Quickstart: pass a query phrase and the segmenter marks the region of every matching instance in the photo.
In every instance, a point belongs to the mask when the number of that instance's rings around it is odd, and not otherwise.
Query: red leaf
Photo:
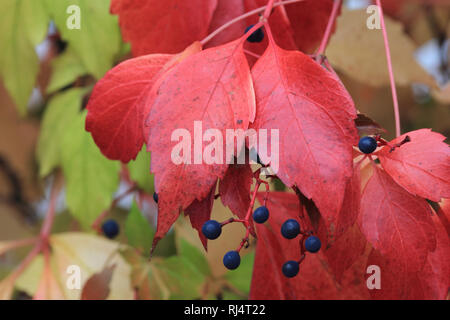
[[[120,160],[125,163],[136,158],[137,153],[141,150],[144,141],[142,121],[145,107],[141,100],[150,89],[155,81],[156,76],[167,62],[171,59],[173,55],[154,54],[128,60],[123,62],[108,72],[95,86],[87,107],[86,130],[91,132],[94,140],[104,155],[113,160]]]
[[[389,263],[403,272],[415,272],[421,270],[425,263],[428,253],[434,250],[436,245],[435,230],[431,217],[431,211],[426,201],[409,193],[393,181],[387,173],[377,167],[367,183],[362,195],[361,203],[360,226],[368,241],[387,259]]]
[[[287,219],[297,218],[300,209],[297,196],[291,193],[277,192],[271,192],[267,201],[267,205],[271,215],[268,221],[270,228],[263,225],[256,224],[258,238],[250,294],[250,299],[358,299],[365,298],[366,290],[362,287],[364,281],[349,277],[353,282],[346,282],[340,287],[335,281],[330,269],[321,253],[313,254],[308,254],[301,264],[299,273],[296,277],[289,279],[284,276],[281,271],[282,265],[288,260],[298,260],[300,253],[298,240],[288,240],[282,237],[280,231],[282,223]],[[363,275],[358,274],[359,278]]]
[[[437,202],[442,198],[450,198],[450,149],[448,145],[444,143],[445,137],[438,133],[433,132],[429,129],[420,129],[403,135],[390,142],[391,146],[403,141],[406,136],[409,136],[411,141],[404,144],[390,152],[391,148],[386,146],[376,153],[384,169],[395,181],[409,192],[415,195]]]
[[[186,216],[189,216],[192,227],[198,231],[199,237],[206,251],[207,249],[207,239],[201,231],[203,225],[206,221],[210,220],[212,210],[215,198],[216,185],[214,184],[208,196],[204,199],[200,201],[195,199],[192,204],[184,210]]]
[[[209,29],[208,33],[211,33],[226,23],[239,16],[245,13],[246,9],[245,7],[244,0],[217,0],[217,7],[213,15]],[[224,44],[242,36],[247,26],[246,20],[240,20],[218,34],[208,42],[205,46],[206,48]]]
[[[356,120],[355,118],[355,124],[357,128],[359,136],[363,136],[368,135],[382,134],[387,132],[387,130],[383,128],[377,123],[372,119],[365,115],[361,113],[358,113],[357,118]]]
[[[279,130],[279,170],[275,173],[288,186],[297,185],[305,196],[313,199],[326,221],[333,220],[341,208],[347,181],[352,176],[352,147],[358,140],[353,119],[357,117],[354,105],[349,95],[338,79],[303,53],[294,51],[286,51],[276,46],[271,38],[268,48],[252,69],[258,107],[257,116],[254,123],[251,127],[258,130],[268,128],[268,146],[272,145],[270,131],[274,129]]]
[[[367,241],[360,231],[359,227],[356,224],[346,230],[344,234],[329,247],[324,247],[323,252],[327,260],[329,265],[333,272],[337,281],[341,283],[344,274],[363,254],[365,250]]]
[[[223,137],[226,137],[226,129],[247,129],[249,122],[253,120],[255,111],[254,93],[249,68],[242,48],[243,38],[225,45],[209,49],[189,57],[179,64],[156,83],[148,100],[150,111],[147,124],[150,129],[147,138],[147,145],[152,153],[151,171],[155,173],[155,184],[159,197],[158,225],[153,245],[165,234],[176,219],[180,211],[188,207],[195,199],[202,200],[207,196],[216,180],[223,177],[228,166],[223,157],[215,164],[203,164],[202,152],[209,143],[202,141],[202,132],[194,129],[194,121],[201,121],[202,130],[213,129],[219,130]],[[172,158],[172,148],[179,143],[171,140],[173,132],[179,128],[190,134],[187,144],[195,156],[191,159],[191,152],[186,151],[180,164],[175,164]],[[226,141],[227,146],[234,144],[234,141]],[[219,145],[220,152],[226,147]],[[231,161],[233,155],[226,160]],[[190,161],[187,166],[183,163]],[[243,146],[238,146],[238,151]]]
[[[221,201],[224,205],[229,207],[232,212],[241,219],[245,218],[251,200],[250,191],[253,179],[253,174],[249,164],[234,164],[229,166],[226,174],[219,184],[219,192]]]
[[[192,0],[188,1],[182,0],[112,0],[111,5],[111,13],[119,15],[119,22],[124,40],[131,43],[133,55],[136,56],[152,53],[176,53],[182,50],[196,40],[200,40],[207,35],[208,27],[217,4],[217,0]]]
[[[354,225],[357,220],[360,211],[361,193],[360,165],[354,165],[353,171],[353,175],[347,183],[344,196],[343,203],[340,211],[335,220],[331,220],[330,226],[328,232],[328,242],[331,246],[334,241],[338,239],[350,228]]]
[[[370,256],[368,261],[368,265],[379,265],[381,272],[381,290],[371,290],[370,294],[375,299],[400,299],[427,300],[446,299],[447,294],[450,286],[450,243],[445,229],[440,222],[437,216],[433,215],[434,224],[436,229],[436,249],[428,254],[425,264],[421,270],[417,272],[406,272],[393,263],[387,258],[382,256],[379,252],[374,250]]]
[[[325,32],[332,9],[333,5],[333,0],[323,0],[319,1],[313,0],[306,0],[298,3],[290,4],[285,7],[293,29],[294,31],[295,42],[300,50],[307,53],[312,53],[318,46]],[[334,25],[333,30],[334,32],[335,27]]]

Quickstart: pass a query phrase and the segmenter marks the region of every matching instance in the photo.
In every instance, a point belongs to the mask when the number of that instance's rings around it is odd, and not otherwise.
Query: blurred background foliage
[[[180,217],[172,231],[162,240],[150,263],[148,257],[156,220],[156,205],[151,196],[153,192],[153,178],[149,171],[150,155],[143,149],[136,159],[125,166],[105,158],[84,129],[85,107],[94,83],[120,61],[131,57],[129,45],[121,40],[117,17],[109,14],[109,0],[1,0],[0,5],[0,143],[0,280],[0,298],[31,298],[190,299],[244,299],[248,297],[254,256],[254,243],[245,251],[241,267],[230,273],[222,265],[223,254],[239,243],[245,230],[239,225],[228,225],[222,237],[208,244],[208,253],[203,248],[196,233],[184,217]],[[426,127],[450,136],[449,38],[450,34],[449,5],[444,1],[384,1],[398,91],[403,132]],[[338,21],[337,32],[332,38],[327,53],[328,59],[338,72],[360,111],[373,119],[387,129],[386,138],[393,138],[395,130],[391,96],[381,34],[355,25],[363,24],[367,16],[365,9],[370,1],[348,0]],[[36,237],[48,209],[51,185],[63,177],[65,183],[58,195],[55,220],[50,241],[52,249],[49,257],[38,254],[17,279],[12,278],[10,272],[16,269],[29,250],[28,246],[8,251],[11,241]],[[115,241],[108,240],[90,227],[102,211],[119,222],[122,231]],[[67,17],[66,8],[72,4],[79,4],[83,17],[83,32],[73,32],[65,27]],[[81,265],[83,290],[69,290],[65,284],[67,267],[73,264]],[[215,201],[212,218],[221,221],[231,217],[230,209]],[[120,197],[135,183],[140,191]],[[284,185],[272,185],[273,189],[282,190]]]

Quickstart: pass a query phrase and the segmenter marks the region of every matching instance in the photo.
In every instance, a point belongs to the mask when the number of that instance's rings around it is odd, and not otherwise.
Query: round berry
[[[295,261],[291,260],[283,264],[282,269],[283,275],[289,278],[295,277],[298,274],[299,270],[299,263]]]
[[[220,223],[215,220],[210,220],[206,222],[205,222],[202,227],[202,232],[204,236],[208,239],[212,240],[217,239],[220,235],[222,231],[222,228]]]
[[[102,230],[105,236],[111,239],[115,238],[119,233],[119,227],[118,223],[114,220],[112,219],[108,219],[110,220],[105,221],[102,226]]]
[[[153,198],[156,203],[158,203],[158,195],[155,191],[153,194]]]
[[[223,259],[223,263],[226,268],[230,270],[233,270],[239,267],[240,263],[240,256],[238,252],[236,251],[230,251],[225,254]]]
[[[377,141],[373,138],[369,136],[364,136],[366,137],[362,137],[359,141],[358,148],[359,146],[360,151],[366,154],[369,154],[375,151],[377,147]]]
[[[284,237],[288,239],[292,239],[296,237],[300,232],[300,227],[299,223],[295,220],[293,219],[289,219],[284,222],[281,228],[281,232],[283,236]]]
[[[264,33],[262,29],[263,28],[259,28],[250,35],[246,40],[252,43],[257,43],[261,42],[264,38]],[[251,25],[246,28],[245,33],[246,33],[255,25]]]
[[[256,223],[263,223],[267,221],[269,217],[269,211],[266,206],[261,206],[255,210],[253,214],[253,218]]]
[[[305,241],[304,245],[306,250],[312,253],[315,253],[319,251],[321,247],[321,242],[319,238],[315,236],[309,236]]]

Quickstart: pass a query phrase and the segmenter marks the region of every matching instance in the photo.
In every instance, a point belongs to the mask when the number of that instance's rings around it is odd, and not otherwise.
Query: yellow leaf
[[[373,86],[383,86],[389,84],[389,76],[383,38],[381,29],[369,29],[366,24],[366,21],[369,16],[365,10],[353,10],[343,12],[339,19],[336,32],[332,37],[326,52],[327,57],[333,66],[342,71],[348,74],[357,80]],[[417,63],[414,57],[415,46],[413,42],[404,32],[401,24],[385,16],[385,22],[390,46],[393,68],[396,84],[406,86],[414,82],[418,82],[423,83],[435,88],[437,85],[433,78]]]
[[[79,266],[81,271],[81,289],[92,274],[101,272],[107,265],[114,264],[116,265],[110,284],[110,293],[107,299],[133,299],[133,292],[131,286],[131,268],[125,261],[118,252],[119,243],[96,236],[84,233],[64,233],[52,236],[50,241],[52,248],[54,263],[54,272],[60,277],[64,294],[69,299],[80,299],[81,294],[81,290],[73,289],[69,289],[66,284],[68,277],[67,268],[72,265]]]

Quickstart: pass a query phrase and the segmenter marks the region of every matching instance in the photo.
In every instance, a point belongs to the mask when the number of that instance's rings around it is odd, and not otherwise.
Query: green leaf
[[[63,39],[67,41],[81,60],[86,69],[97,78],[101,78],[113,65],[114,59],[120,51],[121,37],[117,17],[109,14],[110,0],[46,0],[47,8],[54,20],[57,27],[61,34]],[[75,13],[67,13],[67,8],[72,5],[77,5],[80,9],[80,29],[68,29],[67,23]]]
[[[118,162],[109,160],[103,156],[90,135],[84,130],[86,110],[78,115],[67,129],[62,140],[64,147],[62,154],[62,165],[66,182],[66,197],[67,205],[74,217],[78,219],[84,229],[88,229],[101,212],[108,208],[112,200],[113,193],[117,189],[119,180],[119,169],[120,167]]]
[[[180,239],[179,255],[186,259],[188,261],[200,272],[204,275],[210,275],[210,270],[208,262],[204,254],[196,247],[192,245],[184,239]]]
[[[0,74],[7,89],[14,100],[21,114],[24,115],[27,109],[27,105],[34,86],[39,69],[39,61],[35,51],[35,46],[43,40],[46,34],[49,19],[45,8],[40,1],[30,0],[1,0],[0,5]]]
[[[241,292],[246,295],[249,294],[252,275],[253,266],[254,262],[254,252],[251,252],[243,257],[240,265],[238,269],[230,271],[226,274],[226,278],[229,282],[232,285]]]
[[[37,158],[40,166],[39,171],[41,177],[48,175],[53,169],[61,164],[61,153],[63,148],[62,139],[67,128],[79,115],[83,96],[87,90],[78,88],[69,90],[55,96],[46,107],[41,126],[40,134],[37,147]]]
[[[154,193],[154,176],[150,172],[150,158],[151,160],[150,152],[146,152],[146,146],[144,145],[142,149],[138,154],[135,160],[133,160],[128,163],[128,167],[130,175],[131,180],[132,180],[138,184],[138,186],[146,192],[150,194]]]
[[[128,243],[132,246],[140,250],[145,253],[149,253],[150,252],[154,231],[150,225],[147,219],[143,216],[135,202],[134,201],[125,223],[125,233],[128,239]]]
[[[161,276],[170,293],[170,299],[193,299],[201,297],[201,290],[206,278],[190,261],[182,256],[172,256],[172,257],[165,259],[158,267],[161,272]]]
[[[62,54],[53,59],[51,63],[52,67],[52,72],[50,82],[46,89],[47,93],[51,93],[63,88],[72,83],[79,77],[87,73],[85,68],[81,61],[75,53],[68,47]]]

